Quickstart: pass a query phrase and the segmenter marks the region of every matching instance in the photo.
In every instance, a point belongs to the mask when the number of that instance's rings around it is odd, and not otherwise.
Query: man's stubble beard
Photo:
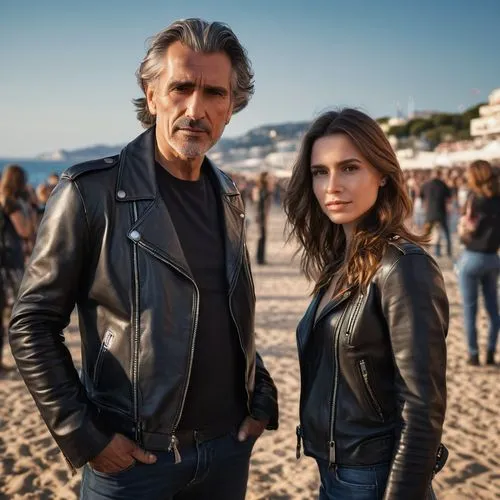
[[[173,139],[170,145],[177,153],[180,156],[187,159],[193,159],[203,157],[214,144],[210,142],[199,142],[195,140],[186,140],[180,141]]]

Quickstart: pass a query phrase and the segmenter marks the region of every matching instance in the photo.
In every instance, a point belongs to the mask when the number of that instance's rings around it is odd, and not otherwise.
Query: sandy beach
[[[311,458],[295,459],[295,429],[298,419],[299,374],[295,343],[295,327],[309,301],[308,296],[310,289],[298,269],[298,261],[292,261],[293,245],[284,246],[283,237],[284,216],[277,208],[271,216],[268,249],[269,266],[253,267],[257,296],[256,330],[258,347],[278,387],[280,403],[280,429],[275,432],[266,432],[254,447],[247,499],[253,500],[317,499],[318,479],[315,464]],[[451,263],[446,257],[438,261],[444,273],[450,302],[451,319],[448,340],[448,409],[443,440],[451,452],[448,463],[434,481],[438,498],[444,500],[500,499],[500,434],[499,411],[500,405],[499,370],[496,366],[475,368],[467,366],[460,297]],[[81,474],[71,475],[58,449],[42,421],[32,400],[17,372],[13,371],[0,380],[0,499],[77,499]],[[75,315],[66,333],[66,340],[77,366],[80,362],[79,337]],[[478,324],[481,354],[485,349],[487,319],[481,308]],[[253,256],[255,247],[255,227],[249,225],[248,246]],[[9,352],[5,354],[6,364],[14,364]]]

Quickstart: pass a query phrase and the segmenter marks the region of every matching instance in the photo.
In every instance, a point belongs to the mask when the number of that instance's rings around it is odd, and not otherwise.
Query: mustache
[[[184,128],[190,128],[202,131],[209,133],[210,132],[210,128],[208,124],[202,120],[196,120],[185,117],[181,117],[175,124],[174,127],[174,131]]]

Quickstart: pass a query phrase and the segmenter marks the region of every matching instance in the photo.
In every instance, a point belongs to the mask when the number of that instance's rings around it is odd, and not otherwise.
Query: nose
[[[331,194],[340,192],[342,190],[341,181],[341,175],[335,170],[331,170],[329,174],[328,182],[327,187],[327,192]]]
[[[186,109],[186,116],[194,120],[199,120],[205,117],[205,111],[203,101],[202,93],[196,90],[192,92],[188,99]]]

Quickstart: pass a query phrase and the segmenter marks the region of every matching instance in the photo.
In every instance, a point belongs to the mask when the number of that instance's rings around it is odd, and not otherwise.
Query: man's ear
[[[233,114],[234,106],[234,102],[233,98],[231,98],[231,102],[226,116],[226,120],[225,121],[226,125],[229,124],[230,121]]]
[[[156,108],[155,89],[153,85],[151,85],[147,87],[146,92],[146,96],[147,104],[149,112],[153,115],[156,115]]]

